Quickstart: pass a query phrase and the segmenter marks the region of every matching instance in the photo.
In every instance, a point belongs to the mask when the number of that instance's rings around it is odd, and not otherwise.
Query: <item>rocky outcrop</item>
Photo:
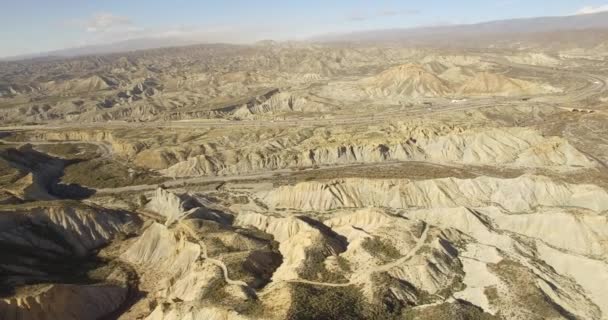
[[[62,202],[58,201],[41,205],[23,204],[0,210],[0,245],[3,249],[0,265],[0,272],[4,275],[1,281],[2,287],[8,290],[16,290],[17,294],[12,297],[0,300],[0,312],[4,319],[97,319],[118,309],[126,299],[128,290],[125,277],[119,274],[120,269],[110,272],[108,276],[92,279],[86,273],[104,263],[96,258],[97,252],[119,236],[133,232],[139,226],[139,221],[129,214],[72,202]],[[73,283],[43,285],[38,283]]]
[[[262,146],[255,149],[245,147],[242,151],[217,151],[191,157],[175,164],[162,171],[165,175],[177,177],[190,176],[239,174],[260,171],[288,168],[309,167],[317,165],[329,165],[363,163],[374,163],[390,161],[424,161],[480,165],[506,165],[514,167],[547,167],[559,170],[576,170],[582,167],[594,167],[598,164],[584,155],[562,138],[554,137],[544,137],[534,130],[517,128],[505,128],[501,129],[474,129],[440,135],[436,134],[428,136],[417,134],[396,138],[362,140],[355,142],[320,142],[313,145],[315,137],[297,145],[282,145],[280,149],[275,145]],[[150,160],[150,165],[156,168],[169,164],[176,156],[172,154],[148,151],[158,156],[160,162]]]
[[[166,224],[168,225],[184,216],[187,211],[184,200],[183,200],[177,195],[162,188],[158,188],[155,192],[154,197],[146,204],[145,209],[153,212],[158,214],[166,219]]]
[[[155,269],[178,277],[193,267],[195,262],[201,254],[201,248],[196,244],[188,241],[183,237],[179,237],[166,227],[157,223],[153,223],[145,231],[121,256],[122,259],[132,264],[141,266],[147,269]]]
[[[56,183],[65,165],[61,159],[55,158],[40,152],[33,149],[32,145],[27,144],[14,148],[7,148],[0,152],[0,160],[3,167],[2,171],[9,173],[3,178],[7,179],[0,186],[4,190],[25,201],[40,200],[52,200],[56,198],[50,194],[53,187]]]
[[[348,261],[353,272],[349,277],[351,283],[364,285],[364,291],[370,300],[374,299],[381,290],[378,285],[378,279],[391,282],[391,290],[403,304],[420,304],[421,293],[434,294],[439,291],[448,289],[453,283],[458,281],[462,268],[457,252],[448,241],[444,235],[417,220],[409,220],[387,214],[383,209],[371,209],[345,210],[340,210],[333,215],[337,216],[324,222],[338,233],[346,236],[349,244],[348,249],[340,256]],[[414,290],[410,287],[397,285],[400,281],[408,283],[417,289]],[[401,235],[395,238],[395,234]]]
[[[73,79],[65,81],[52,81],[41,84],[41,90],[54,93],[60,95],[69,95],[81,93],[88,93],[103,90],[109,89],[111,87],[106,80],[101,77],[97,76],[91,76],[91,77],[80,79]]]
[[[5,190],[21,200],[29,201],[36,200],[52,200],[56,198],[48,193],[46,189],[40,181],[39,181],[31,172],[14,182],[10,185],[5,188]]]
[[[328,107],[318,102],[315,102],[304,96],[288,92],[279,92],[279,89],[268,93],[264,96],[255,99],[246,104],[243,105],[228,113],[228,116],[237,119],[254,119],[260,116],[274,116],[292,112],[319,112],[328,111]]]
[[[244,320],[250,318],[239,315],[237,312],[217,308],[209,307],[198,308],[194,309],[188,306],[181,308],[172,308],[164,311],[162,306],[158,306],[145,320],[170,320],[193,319],[223,320]]]
[[[79,257],[85,257],[93,250],[97,249],[109,243],[118,233],[127,233],[138,225],[138,220],[129,214],[96,207],[92,207],[72,202],[65,202],[59,201],[46,205],[35,205],[31,207],[24,205],[18,206],[13,209],[3,209],[0,213],[0,239],[4,244],[25,250],[30,253],[37,252],[44,256],[53,255]]]
[[[477,98],[487,96],[508,96],[537,95],[562,91],[546,83],[528,81],[507,76],[489,71],[492,64],[488,62],[480,62],[480,57],[445,57],[439,58],[431,56],[421,60],[421,64],[411,63],[395,66],[373,76],[354,81],[335,82],[323,87],[322,92],[323,96],[332,98],[337,100],[378,102],[393,103],[405,101],[419,101],[424,98],[441,98],[464,97]]]
[[[511,212],[526,212],[540,206],[549,207],[564,207],[568,206],[584,208],[600,212],[608,210],[608,192],[594,185],[575,185],[555,182],[546,177],[536,176],[523,176],[515,179],[501,179],[482,177],[470,180],[464,180],[452,178],[420,181],[406,180],[384,180],[344,179],[325,182],[305,182],[290,186],[285,186],[266,192],[260,192],[259,197],[269,206],[279,208],[297,208],[301,210],[329,210],[348,207],[434,208],[475,207],[500,206]]]
[[[361,85],[368,94],[372,96],[402,96],[411,98],[428,97],[441,97],[448,96],[451,90],[448,83],[422,67],[414,64],[406,64],[389,69],[375,76],[368,79],[362,80]]]
[[[140,287],[145,290],[151,291],[155,294],[148,299],[152,301],[157,301],[177,299],[184,301],[194,301],[201,298],[203,294],[221,280],[221,270],[207,261],[198,262],[203,256],[202,247],[198,244],[187,240],[184,235],[169,229],[165,226],[157,223],[152,223],[138,239],[121,254],[120,259],[134,265],[140,275]]]
[[[135,154],[143,149],[143,144],[136,142],[129,142],[129,139],[125,139],[120,137],[116,137],[116,134],[109,130],[63,130],[57,131],[51,130],[32,134],[27,137],[33,141],[77,141],[94,143],[103,148],[103,152],[107,153],[111,152],[119,156],[127,157],[128,158],[134,156]]]
[[[583,289],[583,291],[590,299],[601,310],[601,316],[590,314],[596,318],[608,319],[608,288],[602,284],[608,281],[608,265],[605,260],[596,260],[576,255],[567,254],[539,242],[538,249],[540,258],[553,267],[560,274],[573,278]],[[596,311],[590,308],[590,313]]]
[[[238,215],[235,224],[244,227],[254,227],[266,233],[273,235],[275,241],[279,242],[279,250],[283,258],[282,265],[273,273],[272,281],[281,281],[299,279],[312,250],[318,250],[323,251],[322,255],[336,255],[345,250],[343,241],[335,235],[325,234],[321,229],[302,219],[294,217],[286,218],[276,218],[254,213],[243,213]]]
[[[8,288],[24,284],[68,281],[76,281],[71,279],[87,278],[83,274],[98,263],[96,256],[97,251],[107,245],[118,236],[130,233],[138,226],[139,222],[136,218],[124,213],[67,202],[58,202],[44,206],[19,205],[14,209],[0,209],[0,244],[3,249],[3,258],[0,263],[0,271],[5,275],[1,283]]]
[[[343,179],[326,182],[306,182],[257,193],[276,212],[287,210],[320,212],[331,217],[322,222],[335,232],[346,237],[348,244],[347,250],[339,255],[343,266],[347,260],[349,283],[359,283],[369,301],[387,296],[405,305],[427,304],[448,294],[471,303],[492,314],[505,314],[508,305],[519,303],[525,311],[535,309],[546,315],[566,315],[583,318],[604,319],[606,304],[601,300],[607,292],[595,280],[604,278],[606,263],[602,260],[608,249],[605,245],[608,238],[605,213],[608,208],[608,192],[596,186],[556,183],[545,177],[525,176],[515,179],[497,179],[484,177],[470,180],[448,179],[418,181],[398,180]],[[248,214],[241,218],[264,228],[273,225],[260,217]],[[278,237],[290,237],[286,230],[296,231],[300,228],[282,227]],[[379,288],[389,285],[391,289],[388,295]],[[328,266],[333,264],[330,257],[324,261]],[[304,243],[296,235],[292,240]]]
[[[600,259],[608,254],[608,244],[606,240],[608,236],[608,217],[604,214],[593,213],[587,210],[573,209],[554,208],[550,209],[539,209],[531,214],[519,215],[511,215],[495,210],[481,210],[482,214],[486,215],[494,224],[496,228],[507,231],[524,235],[528,237],[541,239],[548,245],[573,254],[594,257]]]

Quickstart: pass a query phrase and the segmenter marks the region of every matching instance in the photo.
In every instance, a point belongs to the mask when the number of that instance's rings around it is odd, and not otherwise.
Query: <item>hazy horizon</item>
[[[133,1],[126,3],[116,0],[87,2],[67,0],[40,3],[32,0],[5,3],[0,16],[3,45],[0,54],[1,58],[36,54],[65,49],[108,44],[137,39],[179,39],[195,42],[250,43],[267,39],[280,41],[293,40],[304,40],[315,35],[343,33],[367,30],[416,27],[437,25],[468,24],[496,20],[544,16],[563,16],[608,11],[608,4],[602,1],[575,2],[563,0],[552,1],[549,7],[545,1],[502,0],[489,3],[478,0],[463,1],[457,4],[440,1],[428,1],[421,3],[406,3],[395,1],[336,1],[329,4],[319,1],[264,1],[253,4],[242,0],[225,1],[221,3],[186,1],[167,2],[161,1]]]

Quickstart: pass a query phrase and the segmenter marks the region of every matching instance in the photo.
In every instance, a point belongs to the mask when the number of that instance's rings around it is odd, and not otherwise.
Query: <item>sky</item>
[[[206,42],[248,43],[266,39],[279,40],[302,40],[315,35],[363,30],[471,23],[512,18],[546,16],[558,16],[608,11],[608,0],[426,0],[422,1],[370,0],[222,0],[215,1],[198,0],[0,0],[0,57],[5,57],[44,52],[61,49],[117,42],[130,39],[176,37]]]

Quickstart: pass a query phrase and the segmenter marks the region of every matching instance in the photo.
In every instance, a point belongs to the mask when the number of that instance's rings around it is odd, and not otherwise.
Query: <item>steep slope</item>
[[[254,213],[243,213],[238,216],[235,222],[238,225],[248,227],[254,227],[274,236],[274,239],[279,242],[279,250],[283,257],[283,261],[280,267],[274,272],[272,280],[276,282],[279,281],[287,281],[297,279],[303,276],[314,277],[318,275],[308,273],[307,269],[314,268],[309,265],[319,263],[319,261],[314,261],[310,256],[320,256],[324,257],[338,254],[346,250],[343,240],[335,234],[326,234],[319,226],[304,218],[276,218]]]
[[[393,305],[426,305],[419,309],[432,310],[449,296],[469,302],[488,313],[509,319],[520,319],[534,309],[539,318],[576,318],[605,319],[608,306],[604,299],[608,291],[596,281],[608,277],[608,268],[603,258],[608,250],[608,221],[605,216],[608,209],[608,192],[596,186],[556,183],[547,178],[534,176],[506,180],[483,177],[471,180],[446,179],[418,181],[396,180],[343,179],[324,182],[304,182],[291,186],[278,187],[257,194],[275,212],[293,211],[312,212],[328,217],[323,223],[348,240],[348,249],[337,258],[327,258],[324,265],[331,266],[341,260],[336,270],[342,273],[345,265],[350,283],[361,283],[366,299],[390,299]],[[413,247],[411,237],[426,240]],[[337,280],[323,285],[342,286]],[[400,286],[398,281],[404,281],[412,287]],[[388,284],[390,295],[382,291]],[[381,284],[377,277],[385,272]],[[513,304],[519,305],[517,310],[511,309]],[[424,221],[421,229],[418,221]]]
[[[145,209],[154,213],[158,214],[166,219],[166,224],[169,225],[175,221],[181,218],[185,215],[187,211],[185,201],[175,194],[160,188],[155,191],[154,197],[145,205]]]
[[[435,74],[428,71],[419,65],[413,64],[405,64],[387,70],[373,77],[362,80],[361,83],[362,88],[369,94],[373,96],[400,96],[413,98],[426,97],[443,97],[448,95],[451,91],[448,83],[436,76]]]
[[[41,84],[41,89],[55,94],[62,95],[69,95],[81,93],[86,93],[109,89],[111,86],[104,79],[99,76],[91,76],[91,77],[79,79],[73,79],[65,81],[54,81],[48,82]]]
[[[119,233],[123,233],[137,226],[138,220],[129,214],[118,211],[110,210],[98,207],[93,207],[70,201],[58,201],[37,205],[25,204],[1,209],[0,220],[0,239],[7,245],[34,251],[46,256],[51,255],[81,257],[86,257],[91,251],[99,248],[109,243],[112,238]]]
[[[481,96],[485,95],[498,96],[518,96],[532,94],[539,94],[544,93],[555,92],[558,90],[547,85],[543,85],[523,80],[509,78],[503,75],[487,72],[479,72],[474,77],[463,84],[458,91],[459,94],[466,96]]]
[[[52,320],[56,319],[75,320],[99,319],[100,316],[104,316],[119,308],[122,303],[126,299],[127,289],[123,287],[112,285],[47,285],[34,293],[10,299],[0,299],[0,313],[5,320]]]
[[[306,182],[291,186],[285,186],[266,192],[259,193],[259,197],[270,206],[276,208],[299,208],[303,210],[327,210],[352,207],[383,207],[402,208],[423,207],[430,208],[481,207],[497,205],[512,212],[527,212],[538,206],[555,207],[577,206],[600,212],[608,210],[608,192],[594,185],[574,185],[555,182],[548,178],[540,176],[524,176],[514,179],[502,179],[483,177],[472,179],[456,179],[452,178],[420,181],[410,180],[385,180],[345,179],[322,182]]]
[[[505,56],[508,60],[515,63],[524,64],[544,66],[550,66],[552,67],[560,65],[562,62],[558,59],[554,57],[544,53],[527,53],[525,54],[516,55],[510,56]]]
[[[244,145],[238,150],[219,151],[211,150],[176,163],[161,171],[166,176],[190,176],[235,174],[287,168],[308,167],[319,165],[329,165],[363,163],[374,163],[392,161],[430,161],[438,163],[452,163],[496,166],[497,165],[526,168],[537,167],[545,167],[561,171],[567,171],[597,167],[597,163],[580,152],[564,139],[557,137],[543,137],[538,131],[521,128],[485,128],[465,130],[459,129],[434,132],[435,128],[420,127],[393,135],[360,136],[356,133],[350,134],[337,129],[330,142],[320,134],[306,135],[289,140],[280,139],[259,145]],[[150,156],[152,166],[157,162],[153,159],[175,159],[184,153],[170,153],[162,149],[142,152],[140,156]],[[142,160],[140,165],[147,165]]]
[[[51,202],[43,204],[25,204],[2,208],[0,212],[0,246],[2,250],[2,258],[0,264],[0,272],[3,276],[0,282],[4,290],[15,291],[16,295],[0,300],[0,313],[3,319],[97,319],[112,312],[120,307],[127,298],[128,286],[128,275],[119,264],[115,265],[96,257],[98,251],[116,238],[132,232],[139,226],[139,220],[129,214],[81,204],[74,202]],[[88,272],[100,269],[105,271],[96,272],[94,276]]]

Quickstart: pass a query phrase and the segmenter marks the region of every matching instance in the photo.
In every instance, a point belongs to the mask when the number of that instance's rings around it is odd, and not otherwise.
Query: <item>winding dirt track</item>
[[[187,225],[182,222],[182,220],[177,221],[178,226],[182,229],[191,237],[198,240],[198,245],[201,247],[203,258],[217,266],[222,270],[224,279],[229,285],[234,285],[244,287],[248,287],[247,283],[243,281],[230,279],[226,265],[222,261],[208,257],[207,248],[204,242],[200,240],[197,234]]]
[[[398,259],[383,265],[374,268],[371,272],[378,273],[386,272],[395,267],[401,265],[411,259],[424,245],[426,241],[428,236],[428,232],[429,228],[427,224],[424,224],[424,229],[421,235],[417,241],[415,246],[404,256]],[[306,284],[319,286],[332,287],[345,287],[360,283],[355,279],[363,277],[368,275],[367,271],[363,274],[355,274],[348,283],[329,283],[312,281],[301,279],[285,280],[285,282]]]
[[[201,248],[203,258],[217,266],[222,270],[224,279],[229,284],[244,287],[248,287],[248,284],[243,281],[237,280],[232,280],[229,276],[229,272],[225,264],[221,260],[213,259],[208,256],[206,244],[199,238],[195,231],[191,229],[188,225],[183,223],[183,218],[176,221],[176,223],[178,228],[182,229],[185,232],[193,239],[197,239],[198,243]],[[427,240],[429,227],[425,222],[423,231],[421,235],[417,240],[415,246],[405,255],[398,259],[383,265],[381,265],[373,269],[372,272],[379,272],[379,273],[388,271],[394,267],[401,265],[411,259],[424,245]],[[318,286],[333,287],[346,287],[359,283],[356,279],[366,275],[364,274],[355,274],[348,283],[334,283],[320,282],[301,279],[283,280],[284,282],[306,284]],[[163,218],[161,216],[147,212],[137,212],[140,214],[160,222]]]
[[[227,283],[231,285],[235,285],[244,287],[248,287],[248,284],[244,282],[230,279],[228,270],[226,266],[222,261],[215,259],[209,257],[207,251],[207,245],[203,242],[192,228],[186,224],[183,223],[183,220],[187,215],[175,221],[178,228],[185,232],[187,235],[193,239],[196,239],[197,243],[201,248],[202,255],[205,260],[207,260],[220,268],[222,271],[224,279]],[[152,220],[165,225],[167,219],[161,215],[153,212],[140,210],[136,212],[138,214]]]

